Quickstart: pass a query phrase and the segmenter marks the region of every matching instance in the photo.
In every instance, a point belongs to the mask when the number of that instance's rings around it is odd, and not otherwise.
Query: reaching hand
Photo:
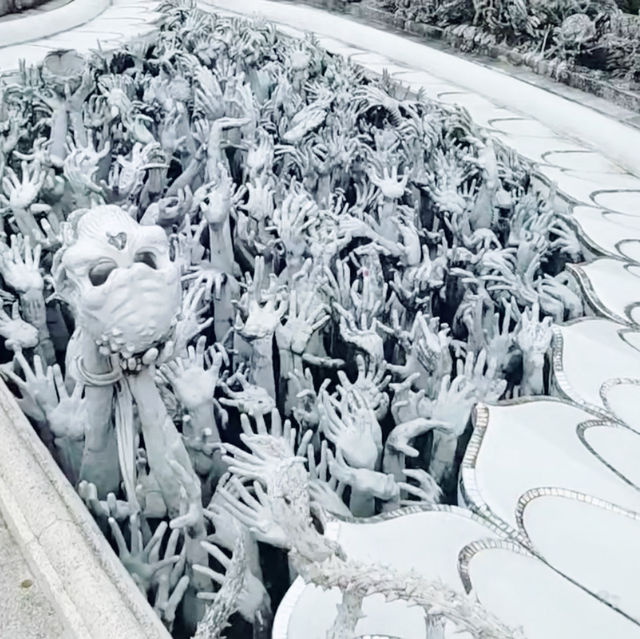
[[[206,349],[206,336],[199,336],[195,347],[188,346],[186,357],[180,357],[162,365],[159,370],[169,382],[181,403],[188,411],[213,403],[213,396],[223,362],[228,361],[226,353],[222,347]],[[208,368],[205,359],[211,360]]]
[[[366,468],[354,468],[348,465],[345,460],[339,448],[336,454],[336,459],[329,464],[331,474],[339,481],[350,486],[359,492],[386,501],[392,500],[398,496],[399,492],[399,487],[392,475],[382,473]]]
[[[177,553],[177,546],[182,533],[178,529],[172,530],[163,553],[163,560],[169,560],[166,564],[155,571],[154,581],[156,588],[153,605],[154,609],[170,630],[175,620],[176,611],[189,585],[189,576],[185,574],[186,554],[187,545],[183,543],[181,551]],[[150,563],[155,564],[159,561],[161,544],[155,544],[149,556]],[[161,535],[162,537],[166,529],[166,525]],[[171,561],[175,561],[172,565]]]
[[[294,183],[288,192],[281,205],[274,210],[273,217],[273,225],[284,244],[290,252],[295,244],[306,243],[306,230],[316,222],[318,214],[318,206],[305,190]]]
[[[140,514],[132,514],[129,518],[129,522],[131,542],[129,548],[118,524],[114,518],[109,518],[108,522],[118,550],[118,556],[131,575],[134,581],[143,594],[148,594],[154,579],[159,571],[168,566],[172,566],[180,561],[180,556],[172,556],[159,560],[159,548],[162,543],[164,535],[168,527],[166,522],[161,522],[153,535],[147,544],[143,544],[143,538],[140,523]]]
[[[313,333],[321,328],[330,319],[325,306],[312,303],[316,295],[312,292],[298,302],[298,295],[295,290],[291,290],[288,305],[288,316],[284,325],[278,324],[275,334],[278,346],[281,350],[290,351],[297,355],[302,355]]]
[[[366,353],[374,362],[379,363],[384,362],[384,343],[382,337],[377,333],[376,328],[385,326],[373,315],[369,321],[366,314],[362,313],[359,323],[354,317],[354,315],[338,304],[334,302],[334,307],[338,312],[340,316],[340,332],[343,339]]]
[[[543,377],[544,361],[545,355],[550,348],[553,335],[551,327],[552,321],[550,316],[540,320],[540,309],[537,302],[531,309],[526,309],[521,317],[519,330],[516,336],[516,343],[522,352],[523,364],[523,376],[519,391],[524,395],[542,393],[544,389]]]
[[[249,383],[244,374],[237,372],[226,382],[221,384],[222,388],[229,397],[219,399],[220,403],[229,406],[237,408],[240,413],[245,413],[253,417],[269,413],[275,408],[275,401],[263,387]],[[236,380],[241,386],[240,390],[232,390],[229,385]]]
[[[175,348],[176,352],[183,352],[189,342],[197,335],[203,332],[213,321],[213,317],[204,318],[207,312],[207,305],[202,303],[206,290],[201,286],[192,285],[191,287],[183,297],[182,308],[177,321],[175,332]]]
[[[238,520],[230,514],[229,510],[225,506],[225,502],[224,491],[219,490],[223,487],[227,486],[231,478],[231,474],[227,472],[219,479],[216,490],[204,512],[206,519],[214,525],[214,532],[207,536],[207,540],[229,550],[233,549],[239,534],[246,534],[246,529]]]
[[[565,273],[561,273],[553,278],[546,274],[538,284],[538,290],[540,294],[539,300],[541,309],[546,313],[552,316],[556,322],[561,322],[567,319],[571,319],[579,317],[583,315],[584,304],[582,298],[576,291],[571,289],[569,276]]]
[[[554,222],[550,229],[551,233],[558,237],[550,243],[550,249],[557,249],[566,254],[573,262],[577,262],[582,254],[582,248],[575,232],[563,218],[557,218]]]
[[[488,357],[486,350],[482,349],[476,357],[472,352],[468,352],[463,365],[461,360],[458,360],[458,375],[464,376],[476,389],[475,396],[478,401],[494,402],[500,399],[506,389],[507,384],[506,380],[497,378],[497,360],[492,357]]]
[[[487,356],[494,359],[497,362],[498,370],[503,371],[508,363],[509,355],[514,343],[511,327],[513,308],[511,304],[505,304],[505,314],[500,325],[500,315],[496,313],[488,318],[488,334],[486,338],[486,346]]]
[[[0,336],[4,337],[7,348],[14,351],[20,351],[24,349],[34,348],[39,342],[39,337],[38,330],[33,326],[22,319],[19,310],[19,304],[16,300],[12,306],[11,317],[0,306]]]
[[[399,486],[402,491],[409,494],[410,498],[401,499],[400,504],[403,506],[413,506],[418,505],[431,506],[440,502],[442,495],[442,491],[433,477],[423,469],[404,469],[403,472],[407,478],[407,482],[399,482]],[[417,486],[408,482],[409,478],[417,482]]]
[[[256,624],[261,613],[270,608],[270,601],[269,596],[262,582],[250,572],[245,560],[244,570],[242,574],[242,583],[236,605],[239,612],[248,623]],[[224,569],[226,574],[219,573],[208,567],[196,564],[192,567],[195,571],[209,578],[220,586],[224,585],[231,571],[232,562],[237,558],[229,558],[216,546],[208,542],[201,542],[203,547]],[[197,594],[200,599],[215,601],[218,593],[201,592]]]
[[[413,420],[419,417],[427,418],[431,416],[433,408],[432,404],[432,400],[426,397],[426,390],[424,389],[417,391],[412,390],[413,383],[421,376],[421,372],[415,372],[410,375],[403,381],[399,383],[393,383],[388,386],[394,392],[394,396],[391,406],[391,412],[394,418],[395,423],[399,424]]]
[[[382,438],[379,424],[371,407],[359,391],[352,388],[343,391],[340,401],[330,395],[327,391],[323,390],[319,393],[321,410],[321,428],[326,437],[343,453],[349,464],[355,467],[374,469],[376,465],[382,450]]]
[[[386,371],[386,362],[379,363],[371,360],[367,366],[364,356],[357,354],[356,361],[358,375],[355,382],[351,383],[343,371],[338,371],[338,377],[343,388],[347,389],[353,388],[361,393],[365,402],[374,410],[377,420],[382,420],[385,416],[389,407],[389,396],[384,390],[388,385],[392,375],[385,375]]]
[[[316,428],[320,421],[320,416],[318,406],[318,394],[316,391],[311,371],[308,367],[303,374],[298,368],[289,373],[289,379],[297,389],[292,391],[297,401],[292,410],[294,418],[300,423],[312,429]],[[330,379],[325,379],[322,384],[320,390],[325,389],[330,383]]]
[[[118,500],[114,492],[108,493],[105,500],[99,500],[96,485],[90,482],[84,480],[79,482],[77,489],[80,496],[94,516],[100,521],[104,521],[112,518],[119,522],[129,518],[133,513],[131,506],[127,501]]]
[[[56,439],[83,440],[85,433],[85,429],[89,421],[89,408],[86,400],[83,396],[84,388],[82,384],[76,382],[72,392],[68,392],[59,366],[55,364],[52,368],[52,375],[49,379],[53,387],[50,391],[52,395],[57,394],[58,402],[55,407],[47,406],[45,411],[49,426]]]
[[[459,437],[464,432],[470,416],[471,409],[475,401],[475,395],[476,389],[471,380],[464,375],[456,377],[452,382],[450,375],[445,375],[442,380],[439,393],[434,403],[432,417],[434,421],[446,424],[446,428],[441,429],[450,434]]]
[[[19,405],[24,412],[35,421],[42,422],[46,420],[45,411],[53,409],[58,404],[58,398],[53,391],[52,381],[53,369],[49,368],[45,371],[41,358],[36,354],[33,359],[33,370],[20,350],[16,350],[14,360],[23,372],[24,379],[15,373],[11,366],[3,366],[0,371],[3,375],[16,385],[21,397],[17,399]]]
[[[398,166],[395,165],[390,168],[377,166],[370,169],[368,173],[371,182],[377,186],[381,191],[384,197],[391,200],[398,200],[403,196],[407,186],[409,175],[407,174],[399,178],[398,175]]]
[[[286,535],[280,526],[275,522],[268,497],[260,482],[254,481],[252,485],[253,495],[237,477],[232,476],[224,485],[219,485],[217,491],[225,509],[242,524],[246,526],[258,541],[282,548],[288,547]]]
[[[531,309],[526,309],[521,317],[520,328],[517,334],[516,339],[517,344],[523,353],[523,357],[533,360],[538,360],[544,356],[550,347],[552,336],[551,326],[552,322],[551,318],[547,317],[540,319],[540,308],[538,304],[534,304]]]
[[[194,204],[198,206],[206,222],[216,228],[221,228],[229,218],[232,206],[234,189],[232,180],[225,167],[220,163],[218,167],[219,177],[214,183],[205,184],[194,193]]]
[[[18,234],[11,237],[11,250],[5,245],[0,245],[0,272],[6,283],[17,292],[23,294],[29,290],[43,291],[44,283],[40,270],[41,246],[38,242],[32,250],[30,236],[24,237]]]
[[[292,455],[300,456],[304,455],[309,441],[313,435],[313,431],[307,430],[301,438],[298,431],[288,419],[283,422],[278,410],[274,408],[270,414],[270,425],[268,429],[264,417],[260,414],[252,416],[256,426],[252,426],[248,415],[244,414],[240,416],[241,427],[243,432],[248,438],[257,435],[269,435],[274,438],[283,440],[283,446],[288,447]]]
[[[102,193],[100,186],[94,181],[99,167],[99,162],[110,153],[111,144],[108,141],[98,153],[95,148],[91,139],[85,147],[77,146],[71,141],[68,142],[68,152],[64,160],[64,175],[72,189],[79,194]]]
[[[309,471],[309,491],[312,509],[318,507],[335,516],[345,518],[351,518],[351,512],[342,499],[346,485],[341,482],[329,472],[330,464],[334,462],[335,458],[328,445],[326,440],[322,440],[319,463],[316,463],[315,449],[310,443],[307,449],[307,456]]]
[[[273,219],[275,211],[273,187],[265,176],[261,175],[246,185],[248,193],[247,203],[241,206],[254,221],[261,222],[267,222]]]
[[[34,203],[38,196],[46,178],[46,172],[42,170],[40,164],[35,161],[31,166],[25,161],[21,162],[22,174],[21,180],[9,166],[5,168],[6,175],[2,181],[3,190],[10,207],[15,213],[26,210]]]
[[[448,424],[428,418],[423,418],[419,417],[409,421],[398,424],[390,433],[385,443],[385,457],[389,454],[399,454],[414,458],[419,455],[419,451],[409,443],[420,435],[424,434],[437,427],[446,428]]]
[[[251,178],[255,178],[263,173],[269,173],[272,169],[274,154],[274,149],[273,138],[263,129],[258,130],[258,141],[250,144],[246,159],[246,164]]]

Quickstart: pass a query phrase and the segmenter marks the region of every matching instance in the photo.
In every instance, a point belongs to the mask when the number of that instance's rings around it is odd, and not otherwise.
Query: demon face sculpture
[[[70,219],[63,248],[56,254],[54,270],[58,294],[70,305],[76,319],[76,328],[84,331],[95,340],[102,354],[107,355],[117,353],[126,358],[141,355],[166,341],[169,336],[180,306],[181,293],[179,267],[170,258],[168,241],[164,231],[158,226],[141,226],[118,206],[105,205],[86,211],[78,211]]]

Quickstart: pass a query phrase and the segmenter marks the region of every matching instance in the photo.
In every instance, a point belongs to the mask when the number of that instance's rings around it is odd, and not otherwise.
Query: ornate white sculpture
[[[7,241],[0,246],[0,267],[4,288],[0,332],[14,358],[1,368],[19,400],[167,626],[200,637],[220,635],[225,617],[237,612],[256,637],[267,639],[283,581],[297,573],[324,588],[339,587],[345,594],[330,637],[354,637],[363,599],[374,593],[415,603],[426,611],[425,634],[441,637],[445,618],[474,637],[518,637],[474,602],[440,583],[351,559],[317,529],[328,517],[366,517],[456,499],[456,481],[474,403],[547,392],[551,322],[579,316],[583,307],[563,266],[581,253],[571,228],[557,216],[552,193],[546,200],[532,188],[528,166],[475,129],[465,112],[406,95],[390,82],[365,80],[358,68],[323,52],[311,38],[296,42],[277,35],[270,25],[219,18],[196,10],[191,2],[166,2],[158,33],[117,53],[99,53],[86,61],[67,51],[50,56],[42,76],[24,68],[18,85],[4,87],[2,114],[24,114],[24,134],[10,126],[2,131],[0,160]],[[34,125],[43,114],[50,119],[44,134]]]

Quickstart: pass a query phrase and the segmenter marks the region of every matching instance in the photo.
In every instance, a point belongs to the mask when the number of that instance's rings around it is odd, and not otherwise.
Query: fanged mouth
[[[156,340],[153,344],[136,353],[134,345],[125,343],[120,330],[115,328],[96,339],[96,343],[99,353],[116,361],[123,370],[133,372],[139,372],[142,368],[165,361],[173,354],[174,343],[169,337],[176,324],[172,322],[171,331],[165,338]]]

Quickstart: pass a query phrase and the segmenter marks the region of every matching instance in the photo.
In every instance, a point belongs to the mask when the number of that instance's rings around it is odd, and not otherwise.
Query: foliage
[[[463,49],[471,50],[479,44],[492,44],[503,42],[524,52],[535,52],[549,58],[557,58],[570,64],[608,72],[614,77],[637,83],[640,79],[640,64],[637,59],[640,48],[640,20],[624,14],[613,0],[497,0],[493,1],[483,0],[396,0],[392,9],[399,20],[423,23],[454,31],[462,40]],[[628,3],[621,9],[638,13],[639,3]]]

